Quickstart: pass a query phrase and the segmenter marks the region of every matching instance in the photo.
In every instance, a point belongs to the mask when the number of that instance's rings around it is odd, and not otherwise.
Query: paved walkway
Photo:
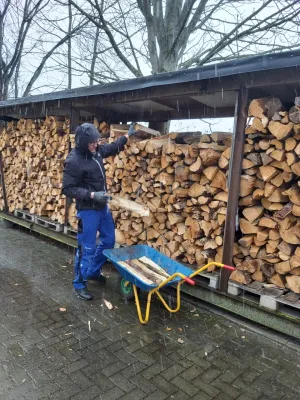
[[[112,270],[107,270],[110,280],[105,287],[90,284],[96,297],[94,302],[84,302],[73,295],[70,283],[72,278],[72,254],[65,249],[54,245],[18,229],[5,229],[0,227],[0,339],[0,400],[22,400],[63,399],[82,400],[99,399],[103,400],[130,399],[162,400],[167,399],[232,400],[300,399],[300,357],[297,346],[291,347],[267,338],[221,316],[212,313],[203,308],[184,304],[181,311],[173,316],[163,310],[155,299],[151,321],[146,327],[138,324],[134,303],[126,304],[118,294],[117,274]],[[104,304],[104,298],[116,307],[110,311]]]

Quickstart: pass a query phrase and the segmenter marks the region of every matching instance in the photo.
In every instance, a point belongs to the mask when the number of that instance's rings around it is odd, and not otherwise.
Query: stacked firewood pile
[[[210,135],[202,135],[198,133],[173,133],[153,139],[132,142],[118,155],[107,160],[105,165],[110,192],[148,206],[151,212],[149,217],[142,218],[127,211],[111,208],[116,224],[117,243],[128,245],[146,243],[173,258],[192,264],[202,265],[211,261],[222,261],[223,237],[228,196],[227,180],[230,158],[231,135],[217,132]],[[231,279],[244,284],[254,281],[270,283],[282,288],[289,288],[295,292],[300,292],[300,192],[298,177],[300,173],[300,100],[296,98],[295,105],[287,111],[279,99],[262,98],[251,101],[249,109],[249,124],[246,131],[239,204],[239,228],[234,249],[234,263],[238,269],[231,274]],[[0,148],[4,161],[4,171],[9,211],[17,209],[27,210],[31,213],[46,216],[60,223],[64,223],[65,201],[61,193],[63,163],[69,151],[69,142],[75,141],[73,135],[69,136],[68,120],[49,117],[43,121],[21,120],[16,124],[12,122],[0,133]],[[94,124],[102,132],[103,142],[110,142],[128,131],[129,125],[108,125],[94,120]],[[69,221],[76,229],[75,204],[69,208]],[[5,206],[0,191],[0,210]]]
[[[10,122],[0,135],[0,149],[3,160],[6,191],[8,203],[8,211],[13,213],[16,209],[27,210],[32,214],[36,214],[40,216],[45,216],[62,223],[64,218],[65,199],[61,197],[61,193],[63,163],[69,151],[69,128],[67,120],[57,118],[49,117],[44,120],[39,120],[35,121],[22,119],[17,122]],[[1,191],[0,198],[0,209],[4,209],[4,199]]]
[[[3,160],[6,192],[8,204],[8,211],[12,213],[16,210],[23,210],[35,215],[46,217],[63,225],[65,218],[65,197],[61,195],[63,164],[69,152],[69,147],[74,147],[74,135],[69,135],[69,120],[63,117],[49,117],[45,119],[34,120],[22,119],[17,122],[11,121],[0,133],[0,150]],[[100,123],[95,119],[80,122],[93,122],[101,133],[104,142],[108,141],[110,126],[105,122]],[[77,226],[74,216],[76,205],[72,205],[69,216],[73,226]],[[0,210],[4,210],[4,200],[2,190],[0,187]]]
[[[300,153],[300,113],[299,102],[300,98],[296,98],[294,107],[286,112],[280,100],[275,98],[271,99],[264,98],[251,101],[249,109],[250,123],[246,130],[246,142],[244,150],[243,169],[240,190],[239,215],[240,237],[235,247],[234,262],[238,269],[230,275],[232,279],[244,284],[248,284],[253,280],[261,282],[268,282],[282,288],[289,288],[296,292],[300,293],[300,237],[300,189],[299,185],[300,167],[299,157]]]
[[[118,243],[129,245],[140,243],[145,243],[163,252],[172,258],[199,265],[214,260],[221,260],[222,256],[223,233],[228,195],[226,184],[226,171],[229,163],[231,139],[231,134],[216,133],[209,135],[192,134],[170,134],[154,139],[133,143],[106,165],[109,191],[148,206],[151,212],[149,217],[142,218],[126,211],[118,210],[113,210],[113,215],[116,222],[116,235]]]

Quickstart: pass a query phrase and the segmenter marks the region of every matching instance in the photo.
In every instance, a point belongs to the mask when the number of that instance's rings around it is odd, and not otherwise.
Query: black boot
[[[75,290],[79,298],[86,300],[92,300],[94,296],[86,289],[88,288],[84,288],[82,289],[77,289]]]

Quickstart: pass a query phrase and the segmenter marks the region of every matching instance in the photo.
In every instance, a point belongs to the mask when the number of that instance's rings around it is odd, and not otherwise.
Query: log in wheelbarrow
[[[182,284],[186,283],[195,286],[195,282],[192,278],[204,271],[212,265],[231,270],[235,268],[216,262],[212,262],[194,271],[178,262],[170,258],[156,250],[146,245],[136,245],[132,246],[119,248],[103,251],[104,255],[111,261],[121,275],[121,292],[125,298],[129,300],[135,298],[139,321],[144,325],[149,321],[151,302],[152,297],[155,293],[162,303],[169,312],[174,313],[178,312],[180,308],[180,289]],[[150,282],[149,277],[146,272],[141,272],[142,270],[135,266],[130,260],[142,260],[151,260],[143,264],[144,270],[147,263],[152,272],[155,271],[153,263],[163,269],[165,278],[161,279],[157,282]],[[177,304],[175,308],[170,308],[159,291],[166,286],[176,286],[177,296]],[[141,290],[148,292],[147,302],[145,315],[143,318],[140,303],[139,292]]]

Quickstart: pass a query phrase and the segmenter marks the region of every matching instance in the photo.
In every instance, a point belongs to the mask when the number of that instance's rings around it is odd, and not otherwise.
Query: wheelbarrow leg
[[[172,313],[175,313],[179,311],[181,304],[180,290],[181,284],[184,282],[179,282],[177,285],[177,305],[175,309],[171,309],[162,296],[157,289],[155,292],[160,300],[168,311]]]
[[[180,298],[180,289],[182,284],[186,282],[192,285],[196,284],[191,279],[178,272],[170,276],[157,287],[153,289],[148,293],[146,311],[144,319],[141,311],[137,287],[133,284],[134,295],[139,319],[142,324],[146,324],[148,322],[149,318],[151,303],[152,294],[156,293],[158,297],[167,310],[172,313],[175,313],[179,311],[181,305]],[[167,283],[178,277],[183,280],[177,283],[177,305],[175,309],[171,309],[166,302],[159,292],[160,289],[164,287]]]
[[[135,295],[135,299],[139,320],[142,324],[146,324],[148,322],[150,313],[151,301],[152,296],[153,292],[152,291],[148,293],[146,309],[145,318],[143,318],[141,309],[140,304],[138,292],[137,288],[134,284],[133,286],[134,294]]]

